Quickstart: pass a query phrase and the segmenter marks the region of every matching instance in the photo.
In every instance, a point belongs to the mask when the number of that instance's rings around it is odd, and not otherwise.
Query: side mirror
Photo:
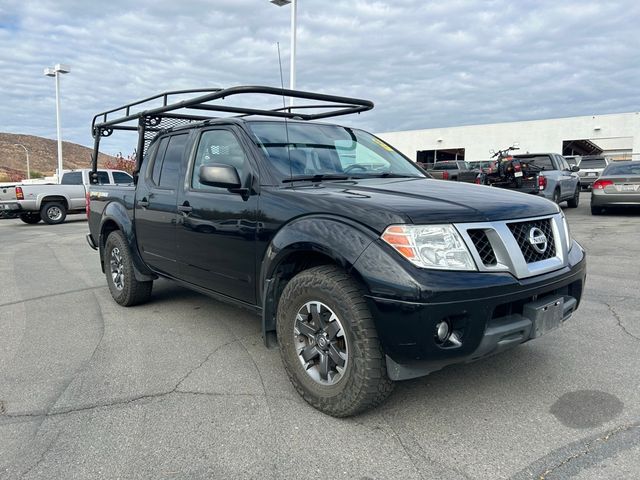
[[[205,185],[216,187],[231,189],[237,189],[241,187],[241,184],[237,169],[231,165],[223,164],[208,164],[200,167],[199,172],[200,182]]]
[[[581,168],[577,165],[573,165],[570,167],[570,171],[573,172],[578,172],[580,169]]]

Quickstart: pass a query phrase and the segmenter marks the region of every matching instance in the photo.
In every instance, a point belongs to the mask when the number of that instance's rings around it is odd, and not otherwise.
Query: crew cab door
[[[181,133],[162,138],[150,153],[149,161],[144,175],[140,176],[136,191],[136,196],[134,217],[138,248],[145,263],[155,271],[177,277],[178,271],[176,249],[176,222],[178,217],[177,204],[177,195],[181,179],[189,134]]]
[[[579,181],[579,177],[576,173],[572,172],[570,167],[568,163],[564,157],[560,155],[556,155],[556,160],[558,163],[558,168],[561,172],[561,178],[560,176],[561,186],[561,194],[563,198],[569,198],[573,197],[577,184]]]
[[[252,194],[250,189],[254,171],[239,133],[233,127],[215,126],[198,132],[197,145],[187,171],[183,189],[178,199],[179,218],[177,228],[178,259],[181,279],[196,285],[251,304],[256,304],[256,242],[258,195]],[[213,163],[230,165],[236,168],[243,186],[249,188],[249,193],[243,194],[224,188],[207,186],[199,182],[200,166]]]

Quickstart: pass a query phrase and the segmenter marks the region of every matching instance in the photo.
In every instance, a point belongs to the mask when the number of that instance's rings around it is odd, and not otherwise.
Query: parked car
[[[478,170],[474,169],[465,161],[440,161],[431,165],[426,171],[434,178],[438,179],[474,183],[478,173]]]
[[[640,206],[640,161],[628,161],[624,162],[612,162],[605,168],[601,175],[593,184],[591,194],[591,214],[596,215],[601,214],[605,208],[612,207],[636,207]]]
[[[0,190],[0,210],[9,216],[18,216],[24,223],[33,224],[43,221],[49,224],[58,224],[64,222],[67,214],[83,212],[86,207],[86,187],[89,183],[90,169],[85,169],[76,170],[63,172],[61,184],[17,184]],[[134,178],[126,172],[117,170],[96,170],[96,181],[100,184],[131,184]]]
[[[609,163],[609,160],[603,156],[584,156],[579,159],[578,166],[581,168],[578,174],[580,178],[580,185],[582,190],[587,190],[591,189],[594,182],[602,173],[605,168]]]
[[[577,166],[570,166],[563,156],[555,153],[535,153],[531,154],[518,154],[513,156],[523,163],[531,164],[541,170],[538,175],[539,195],[558,203],[566,201],[569,208],[573,208],[577,207],[579,203],[580,189],[580,178],[577,173],[581,168]]]
[[[448,365],[476,360],[539,337],[562,325],[578,307],[584,288],[587,261],[583,249],[570,236],[565,217],[557,205],[541,197],[470,184],[434,180],[386,142],[362,130],[312,120],[372,109],[373,104],[366,100],[266,87],[236,87],[227,89],[169,92],[96,115],[92,130],[95,136],[94,170],[101,136],[116,133],[133,121],[140,129],[137,182],[129,186],[90,185],[88,244],[96,250],[113,300],[126,307],[149,301],[155,278],[166,277],[197,291],[248,308],[260,315],[265,344],[279,347],[286,373],[305,402],[334,417],[352,415],[381,403],[392,391],[393,381],[423,376]],[[307,99],[323,106],[322,114],[306,110],[263,110],[244,102],[237,106],[228,102],[243,94]],[[216,109],[243,115],[202,120],[202,111],[215,115]],[[216,225],[202,232],[191,226],[195,221]],[[147,109],[159,97],[166,106]],[[147,147],[144,135],[156,133]],[[171,128],[163,129],[164,115]],[[175,126],[177,117],[186,125]],[[225,221],[226,232],[217,229]]]

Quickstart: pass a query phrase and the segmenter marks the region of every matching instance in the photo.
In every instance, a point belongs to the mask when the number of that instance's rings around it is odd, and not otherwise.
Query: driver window
[[[201,135],[197,150],[192,173],[191,187],[195,189],[212,190],[220,190],[220,189],[201,184],[199,180],[199,172],[201,166],[211,164],[224,164],[232,166],[236,168],[240,179],[243,184],[248,173],[248,163],[244,151],[242,147],[233,133],[227,130],[207,130]]]

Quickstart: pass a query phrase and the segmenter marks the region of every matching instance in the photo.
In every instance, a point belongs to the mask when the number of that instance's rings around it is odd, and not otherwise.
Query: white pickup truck
[[[89,185],[89,168],[63,172],[61,184],[22,184],[7,186],[0,189],[0,211],[7,217],[13,217],[18,216],[24,223],[35,224],[41,220],[49,224],[63,223],[68,213],[79,213],[85,210],[87,186]],[[98,184],[119,184],[127,185],[133,183],[133,177],[123,170],[97,170]]]

